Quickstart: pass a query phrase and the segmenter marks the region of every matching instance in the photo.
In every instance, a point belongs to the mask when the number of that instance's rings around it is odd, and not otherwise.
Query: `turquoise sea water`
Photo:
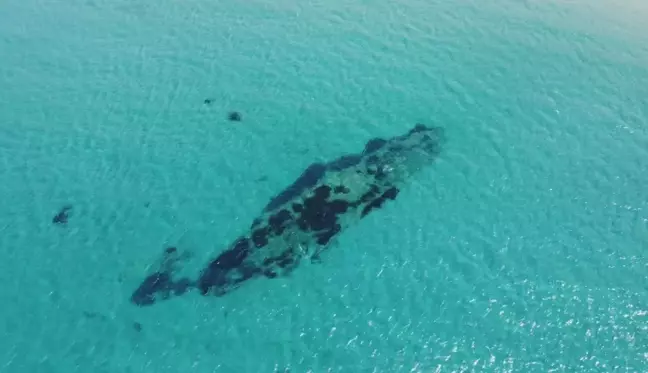
[[[314,372],[648,372],[648,30],[641,25],[648,11],[641,3],[498,1],[317,2],[267,1],[11,1],[0,2],[0,372]],[[369,138],[396,136],[418,122],[445,127],[447,141],[438,162],[418,175],[399,198],[343,234],[319,265],[304,264],[288,278],[254,281],[224,298],[182,297],[148,308],[136,308],[127,299],[166,246],[177,246],[208,258],[241,234],[273,195],[292,182],[309,164],[360,151]],[[68,225],[52,225],[52,218],[63,205],[72,205]],[[241,111],[243,122],[228,122],[229,110]]]

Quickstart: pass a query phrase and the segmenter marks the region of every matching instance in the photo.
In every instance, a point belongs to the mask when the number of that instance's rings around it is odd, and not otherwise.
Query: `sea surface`
[[[648,372],[648,25],[648,6],[639,1],[431,0],[386,1],[204,0],[7,0],[0,2],[0,373],[195,373],[604,372]],[[244,232],[271,197],[295,180],[308,165],[361,151],[368,139],[401,135],[418,123],[444,127],[447,140],[437,161],[417,175],[398,197],[341,235],[319,264],[304,264],[287,278],[255,280],[220,299],[193,294],[141,309],[128,301],[166,246],[189,250],[207,261]],[[67,223],[54,224],[53,217],[65,206],[70,206]],[[241,122],[228,121],[230,110],[241,113]]]

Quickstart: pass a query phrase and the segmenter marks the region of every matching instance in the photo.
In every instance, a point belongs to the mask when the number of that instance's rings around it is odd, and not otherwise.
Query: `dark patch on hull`
[[[170,247],[164,250],[163,256],[155,271],[144,279],[140,286],[135,290],[131,296],[131,302],[140,306],[152,305],[157,301],[166,299],[183,294],[193,287],[193,283],[188,278],[174,279],[175,270],[178,263],[188,258],[187,254],[182,254],[174,247]]]
[[[307,168],[294,183],[278,194],[265,207],[261,215],[253,221],[248,234],[240,237],[226,250],[214,259],[191,280],[185,276],[177,278],[176,265],[185,258],[174,248],[167,249],[157,270],[146,278],[132,295],[131,300],[136,305],[145,306],[197,289],[200,294],[221,296],[238,287],[247,280],[258,277],[273,278],[290,273],[303,259],[318,260],[320,253],[328,248],[337,235],[375,210],[383,207],[386,201],[395,199],[412,174],[434,161],[440,152],[444,139],[442,130],[418,124],[406,134],[388,139],[372,139],[366,145],[362,153],[344,156],[326,164],[316,163]]]

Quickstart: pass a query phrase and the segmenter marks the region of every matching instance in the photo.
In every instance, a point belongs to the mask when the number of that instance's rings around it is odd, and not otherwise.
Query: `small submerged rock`
[[[242,120],[242,116],[239,112],[235,111],[233,111],[228,114],[228,120],[230,121],[234,121],[239,122]]]
[[[72,208],[72,206],[70,205],[66,205],[61,208],[57,214],[53,217],[52,222],[52,223],[62,225],[67,224],[69,217],[69,213]]]

